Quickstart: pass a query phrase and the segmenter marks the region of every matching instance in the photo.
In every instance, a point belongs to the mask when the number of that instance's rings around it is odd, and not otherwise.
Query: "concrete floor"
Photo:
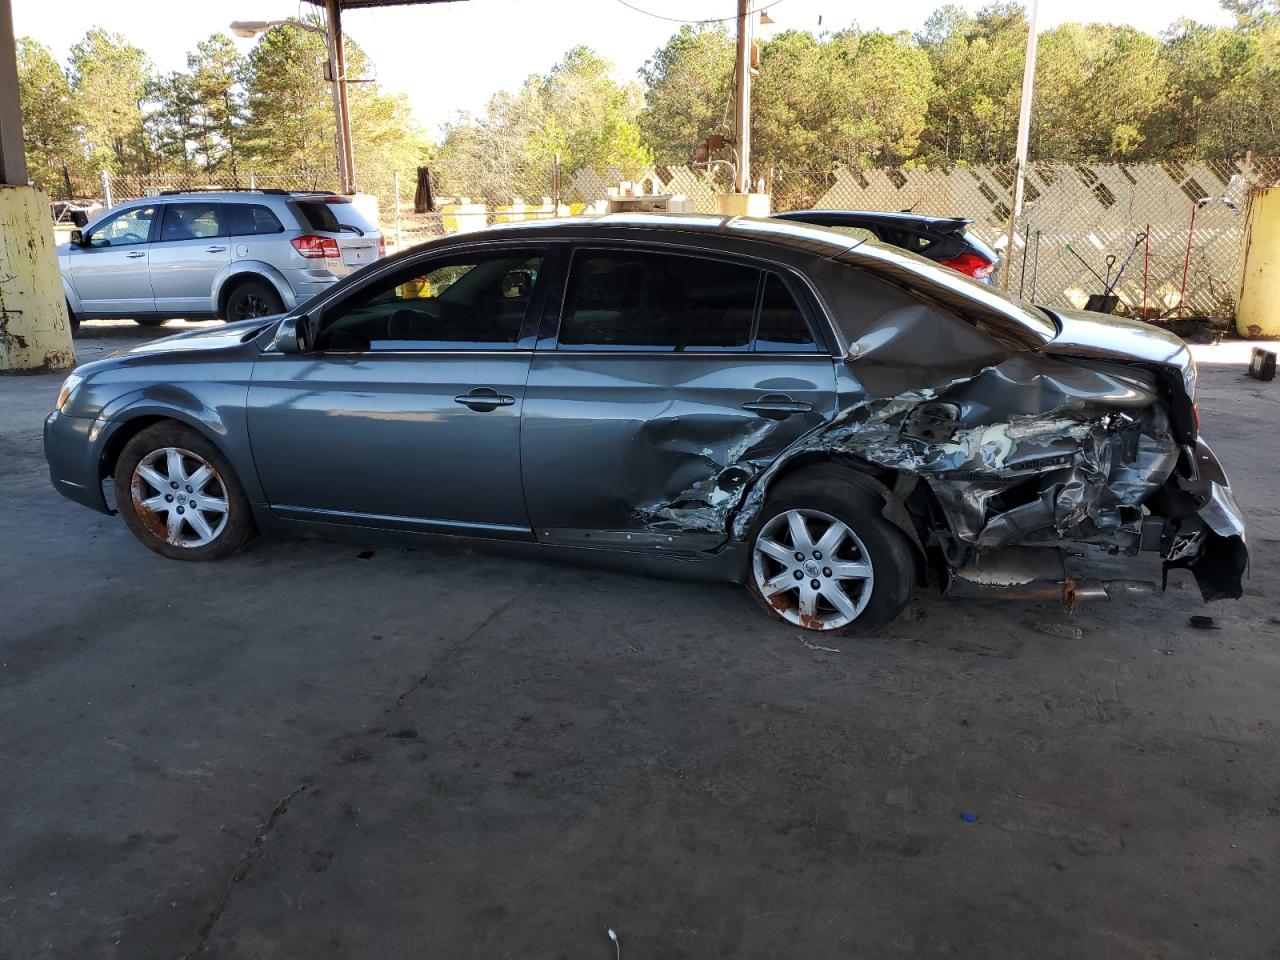
[[[121,523],[60,499],[47,484],[40,429],[59,377],[0,377],[0,884],[0,958],[183,958],[615,957],[606,929],[618,931],[622,957],[967,957],[1248,958],[1280,955],[1279,626],[1275,625],[1280,509],[1275,438],[1280,387],[1244,378],[1241,345],[1201,349],[1203,428],[1228,466],[1252,526],[1253,570],[1245,600],[1204,608],[1181,576],[1166,596],[1078,610],[1076,641],[1037,629],[1071,622],[1054,606],[961,602],[924,596],[883,636],[811,646],[763,617],[743,591],[534,564],[441,545],[358,558],[362,544],[270,540],[223,564],[165,562],[135,542]],[[88,324],[77,348],[85,360],[156,334],[133,326]],[[1221,630],[1191,630],[1193,613],[1212,613]]]

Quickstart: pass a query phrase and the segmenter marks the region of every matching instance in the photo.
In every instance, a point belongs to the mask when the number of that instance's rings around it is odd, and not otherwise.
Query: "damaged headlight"
[[[58,412],[61,412],[77,388],[83,382],[84,376],[73,373],[66,377],[59,391],[54,409]]]

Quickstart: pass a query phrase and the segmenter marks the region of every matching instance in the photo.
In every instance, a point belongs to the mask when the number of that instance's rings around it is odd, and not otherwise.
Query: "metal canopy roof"
[[[344,11],[349,10],[378,7],[405,6],[450,2],[457,2],[457,0],[338,0],[339,7]],[[325,0],[308,0],[318,6],[326,6]]]

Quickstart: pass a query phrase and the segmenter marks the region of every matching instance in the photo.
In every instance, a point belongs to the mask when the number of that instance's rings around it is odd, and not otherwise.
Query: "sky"
[[[529,74],[547,71],[568,49],[583,42],[614,62],[621,78],[631,77],[680,25],[666,18],[688,19],[733,17],[735,0],[625,0],[570,0],[457,0],[420,6],[355,11],[344,14],[345,29],[370,55],[383,88],[409,95],[416,118],[434,134],[459,111],[481,112],[494,91],[518,87]],[[29,35],[49,46],[60,60],[92,25],[120,33],[147,52],[160,72],[184,68],[187,50],[234,19],[284,19],[317,9],[303,0],[217,0],[201,3],[184,0],[12,0],[16,36]],[[900,0],[872,3],[849,0],[775,0],[768,9],[780,28],[840,30],[855,22],[862,29],[917,30],[942,0]],[[1221,24],[1232,22],[1215,0],[1039,0],[1039,28],[1048,29],[1064,21],[1126,23],[1155,34],[1180,17]],[[957,0],[958,5],[974,11],[990,0]],[[243,52],[252,48],[253,40],[237,40]],[[758,9],[770,0],[754,0]]]

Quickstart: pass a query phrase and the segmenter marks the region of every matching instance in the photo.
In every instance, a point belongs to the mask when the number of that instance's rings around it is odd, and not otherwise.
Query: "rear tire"
[[[224,322],[233,322],[267,316],[283,312],[284,308],[281,298],[273,286],[266,281],[254,280],[240,284],[232,291],[227,300],[223,313]]]
[[[895,619],[907,605],[916,580],[913,548],[904,533],[882,516],[879,498],[849,480],[848,472],[838,467],[814,467],[779,481],[750,531],[747,587],[764,610],[794,627],[834,635],[858,634],[884,625]]]
[[[141,315],[133,318],[135,323],[141,326],[148,327],[158,327],[166,322],[166,318],[157,316]]]
[[[163,422],[142,430],[127,443],[116,464],[113,478],[118,509],[130,530],[146,546],[166,558],[185,560],[217,560],[233,554],[252,538],[255,532],[248,499],[230,464],[215,446],[193,429],[173,422]]]

